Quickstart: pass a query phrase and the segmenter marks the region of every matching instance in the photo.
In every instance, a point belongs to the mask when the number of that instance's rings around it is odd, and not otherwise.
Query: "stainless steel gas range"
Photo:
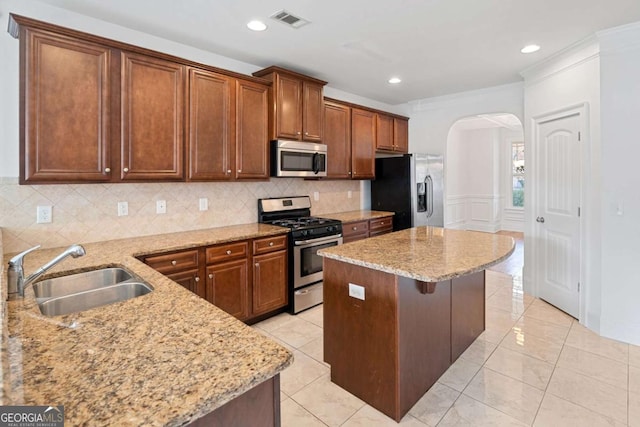
[[[294,197],[258,199],[258,221],[289,228],[289,308],[291,313],[296,313],[321,303],[323,298],[323,285],[322,258],[316,252],[321,249],[342,244],[342,223],[337,220],[314,217],[310,216],[311,201],[307,195]]]

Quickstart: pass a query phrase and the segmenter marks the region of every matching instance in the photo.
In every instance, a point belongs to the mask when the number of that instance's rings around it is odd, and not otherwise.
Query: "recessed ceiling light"
[[[248,28],[254,31],[263,31],[267,29],[267,25],[261,21],[257,20],[253,20],[246,24]]]
[[[397,84],[401,82],[402,80],[400,78],[396,77],[393,77],[388,80],[388,82],[391,84]]]
[[[521,49],[521,53],[526,53],[524,54],[531,53],[538,51],[540,48],[540,46],[538,45],[532,44],[526,46]]]

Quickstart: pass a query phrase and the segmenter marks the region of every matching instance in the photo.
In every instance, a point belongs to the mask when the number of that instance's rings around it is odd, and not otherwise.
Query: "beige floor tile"
[[[299,350],[326,366],[329,367],[329,365],[324,362],[323,357],[323,336],[320,336],[312,341],[300,347],[299,346]]]
[[[301,405],[324,423],[330,426],[340,426],[358,411],[365,403],[340,387],[331,382],[328,375],[325,375],[291,396],[291,398]]]
[[[256,325],[253,325],[252,328],[253,329],[257,332],[265,336],[283,346],[289,350],[294,352],[295,348],[281,340],[275,337],[266,331],[266,330],[262,329]]]
[[[547,393],[544,398],[533,425],[535,427],[596,427],[623,426],[625,425],[588,409]]]
[[[577,348],[615,360],[627,364],[629,363],[629,345],[625,343],[602,337],[581,325],[576,322],[572,327],[564,344]]]
[[[477,364],[483,364],[490,357],[493,352],[498,346],[494,343],[480,339],[476,339],[467,349],[460,357]]]
[[[314,324],[319,327],[323,327],[323,305],[321,304],[317,306],[302,312],[297,315],[297,316]]]
[[[486,300],[487,307],[497,308],[501,310],[508,311],[519,316],[523,314],[526,309],[528,305],[524,303],[522,296],[513,295],[509,292],[498,291]]]
[[[258,323],[253,326],[264,330],[270,332],[290,322],[295,321],[296,317],[287,313],[282,313],[275,316]]]
[[[549,304],[539,299],[535,299],[525,312],[523,316],[534,318],[562,326],[570,326],[574,320],[572,317]]]
[[[556,367],[546,392],[594,411],[623,423],[627,423],[627,391],[564,368]]]
[[[409,412],[409,414],[429,426],[435,427],[449,409],[460,395],[460,392],[440,383],[436,383],[429,390],[414,406]]]
[[[563,344],[533,335],[527,334],[514,328],[500,343],[500,347],[506,348],[523,354],[531,356],[552,364],[555,364],[560,354]]]
[[[530,425],[533,421],[544,394],[544,392],[529,385],[486,368],[483,368],[474,378],[464,391],[463,394],[480,401],[525,423]]]
[[[329,373],[329,368],[318,362],[300,351],[293,351],[294,357],[294,363],[281,373],[281,388],[283,392],[290,396],[297,392],[320,377]]]
[[[490,281],[488,278],[485,283],[485,299],[489,298],[499,290],[504,288],[504,285],[499,284],[495,281]]]
[[[465,359],[459,358],[455,363],[451,365],[447,371],[439,378],[438,382],[460,392],[462,392],[474,376],[480,369],[481,365],[469,361]]]
[[[397,426],[410,427],[425,427],[425,425],[412,416],[408,414],[397,424],[394,420],[381,412],[366,404],[341,426],[343,427],[393,427]]]
[[[323,335],[323,329],[312,323],[300,318],[297,318],[292,321],[287,322],[276,329],[269,331],[271,335],[296,348],[300,347]]]
[[[640,393],[629,393],[629,412],[628,425],[631,427],[640,427]]]
[[[291,399],[289,399],[281,404],[281,427],[299,427],[303,426],[308,427],[326,427],[326,425],[320,421],[296,402]]]
[[[502,340],[515,324],[519,317],[519,315],[503,310],[492,307],[487,307],[486,311],[485,330],[480,337],[482,340],[497,344],[501,342]]]
[[[546,388],[553,372],[554,365],[535,358],[500,346],[492,355],[484,365],[485,367],[544,391]]]
[[[627,389],[628,385],[629,372],[628,365],[573,347],[567,345],[563,349],[557,363],[557,367],[562,367],[617,387]]]
[[[479,427],[493,427],[497,426],[506,427],[510,426],[517,427],[521,427],[527,425],[506,414],[462,394],[438,425],[438,427],[458,427],[462,426]]]
[[[635,366],[629,366],[629,392],[633,393],[640,394],[640,368]]]
[[[570,330],[570,326],[562,326],[534,318],[525,316],[523,316],[515,325],[513,328],[526,335],[530,335],[529,334],[537,336],[541,338],[552,340],[560,343],[564,342]]]
[[[280,394],[280,399],[281,403],[287,400],[288,398],[289,400],[289,396],[285,394],[282,390]]]
[[[638,367],[640,367],[640,346],[633,345],[629,345],[629,364]]]

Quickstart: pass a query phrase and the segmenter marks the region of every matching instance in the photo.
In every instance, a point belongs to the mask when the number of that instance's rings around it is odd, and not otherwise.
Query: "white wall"
[[[583,227],[581,263],[581,304],[580,321],[588,327],[596,331],[600,330],[601,275],[600,198],[601,169],[600,164],[600,71],[599,46],[595,39],[589,39],[568,48],[551,59],[523,72],[525,79],[525,147],[531,147],[532,123],[535,117],[586,103],[588,107],[587,127],[582,142],[582,159],[575,159],[582,164],[582,223]],[[535,177],[535,154],[529,149],[525,179],[529,184],[525,197],[525,248],[524,290],[533,295],[537,295],[537,274],[534,263],[534,252],[536,248],[535,234],[536,198],[537,190],[532,184]]]
[[[598,34],[600,45],[601,130],[602,142],[601,159],[602,182],[601,227],[602,274],[600,331],[603,335],[640,345],[640,273],[637,268],[640,258],[640,178],[638,172],[638,163],[640,159],[640,144],[638,125],[640,114],[640,23],[610,30]]]

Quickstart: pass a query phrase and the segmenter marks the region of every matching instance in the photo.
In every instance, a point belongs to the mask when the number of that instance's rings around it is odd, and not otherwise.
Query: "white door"
[[[579,314],[580,248],[580,167],[581,161],[579,142],[580,114],[574,113],[538,124],[537,143],[539,164],[538,199],[536,217],[538,250],[537,254],[539,295],[543,299],[574,317],[578,318]]]

